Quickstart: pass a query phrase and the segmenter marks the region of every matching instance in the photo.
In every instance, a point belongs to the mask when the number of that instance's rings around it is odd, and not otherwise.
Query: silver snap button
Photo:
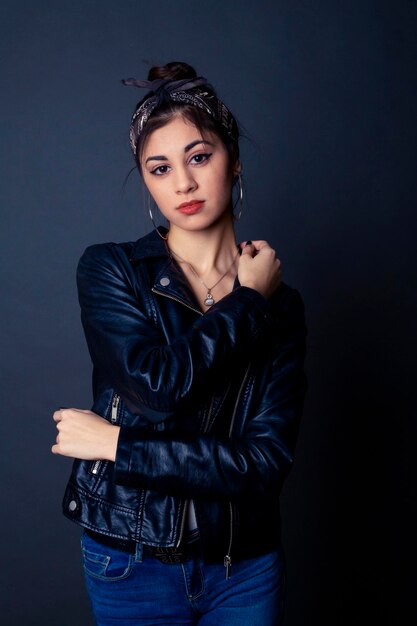
[[[160,279],[160,285],[164,287],[169,285],[170,283],[170,279],[167,277],[165,276]]]
[[[77,507],[77,504],[75,500],[71,500],[69,503],[68,507],[71,512],[75,511]]]

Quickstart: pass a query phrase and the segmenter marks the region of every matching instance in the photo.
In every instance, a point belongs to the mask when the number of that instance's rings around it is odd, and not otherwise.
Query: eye
[[[150,169],[150,174],[157,176],[161,176],[167,173],[169,170],[170,169],[168,165],[160,165],[151,170]]]
[[[199,165],[204,163],[208,161],[212,155],[212,153],[197,153],[190,158],[190,163],[195,165]]]

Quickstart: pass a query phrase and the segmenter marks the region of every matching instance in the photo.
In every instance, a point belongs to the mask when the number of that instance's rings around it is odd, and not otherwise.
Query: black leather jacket
[[[280,524],[278,496],[284,479],[291,466],[306,385],[303,370],[306,332],[301,298],[297,292],[283,283],[269,301],[256,291],[236,284],[233,291],[202,314],[179,266],[169,255],[164,241],[154,231],[135,243],[105,244],[89,247],[81,258],[78,271],[78,285],[83,325],[93,364],[94,411],[121,427],[115,463],[75,460],[63,504],[64,514],[88,529],[115,538],[157,546],[178,546],[183,536],[189,500],[193,500],[202,542],[206,554],[219,559],[231,554],[237,559],[273,549],[279,542]]]

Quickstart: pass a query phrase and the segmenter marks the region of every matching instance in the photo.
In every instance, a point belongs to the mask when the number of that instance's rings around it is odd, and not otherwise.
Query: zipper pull
[[[101,461],[99,460],[95,460],[97,461],[94,461],[90,470],[93,475],[96,475],[100,472],[99,471],[101,465]]]
[[[231,563],[232,563],[230,555],[226,555],[224,558],[224,566],[226,569],[226,579],[227,581],[230,577],[231,575],[230,569],[231,571]]]
[[[117,422],[117,416],[118,408],[120,400],[120,396],[117,394],[115,394],[113,399],[111,413],[111,423],[114,424]]]

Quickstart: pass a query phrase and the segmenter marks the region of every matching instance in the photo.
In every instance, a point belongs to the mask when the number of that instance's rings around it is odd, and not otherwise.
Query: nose
[[[192,172],[189,168],[185,167],[177,170],[176,184],[176,194],[186,194],[191,192],[195,190],[198,186]]]

